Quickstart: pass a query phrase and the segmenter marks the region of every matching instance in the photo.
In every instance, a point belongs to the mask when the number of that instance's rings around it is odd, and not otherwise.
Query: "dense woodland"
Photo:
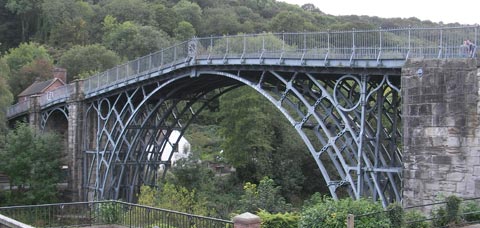
[[[0,148],[8,148],[5,143],[8,131],[4,124],[5,108],[15,101],[15,96],[37,79],[49,79],[54,66],[66,68],[69,81],[86,77],[114,66],[125,61],[131,60],[193,37],[244,33],[313,31],[326,30],[367,29],[405,27],[435,27],[444,25],[412,18],[405,19],[395,18],[388,19],[364,16],[332,16],[311,4],[299,6],[271,0],[73,0],[0,0],[0,133]],[[328,190],[313,159],[294,131],[283,118],[269,103],[247,88],[240,88],[219,98],[219,109],[202,115],[187,133],[187,138],[193,146],[193,156],[179,165],[167,177],[167,183],[161,191],[144,188],[140,201],[174,209],[228,218],[231,212],[255,211],[261,208],[270,212],[289,211],[300,207],[307,198],[316,192],[328,195]],[[197,160],[230,164],[237,169],[232,175],[217,176]],[[156,194],[169,195],[162,200],[154,200]],[[39,203],[44,201],[32,199],[29,203]],[[177,203],[167,202],[168,199],[175,199]]]

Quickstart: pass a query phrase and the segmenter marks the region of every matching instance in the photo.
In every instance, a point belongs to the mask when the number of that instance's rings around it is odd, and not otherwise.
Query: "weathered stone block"
[[[451,172],[453,173],[448,173],[447,176],[447,180],[457,182],[463,181],[465,178],[465,173],[455,172]]]
[[[437,155],[432,157],[432,162],[436,164],[450,165],[451,164],[451,160],[452,160],[450,156]]]

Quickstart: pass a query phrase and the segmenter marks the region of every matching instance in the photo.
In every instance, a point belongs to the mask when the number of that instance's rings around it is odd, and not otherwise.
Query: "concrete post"
[[[261,221],[260,217],[250,213],[246,212],[246,213],[241,214],[234,217],[233,220],[234,224],[234,228],[260,228],[261,226]]]

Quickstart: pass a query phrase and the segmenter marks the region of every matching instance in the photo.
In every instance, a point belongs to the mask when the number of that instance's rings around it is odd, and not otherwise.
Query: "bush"
[[[471,201],[464,203],[461,208],[463,216],[463,219],[467,222],[479,222],[480,220],[480,206],[477,202]]]
[[[426,221],[427,217],[423,215],[423,213],[417,210],[409,210],[411,211],[407,211],[404,215],[405,224],[404,227],[407,228],[428,228],[430,227],[428,222]]]
[[[447,226],[448,222],[447,213],[445,208],[444,207],[440,207],[433,210],[432,211],[432,216],[433,220],[432,221],[432,225],[435,227],[442,227]]]
[[[257,215],[260,217],[262,222],[261,225],[262,228],[297,228],[298,226],[299,221],[300,217],[298,214],[292,213],[280,213],[272,214],[264,210],[260,210]]]
[[[118,203],[113,202],[109,202],[107,203],[103,203],[99,205],[99,214],[98,218],[100,222],[107,224],[116,224],[120,219],[121,214],[121,210],[117,204]]]
[[[446,198],[446,210],[448,218],[448,222],[451,223],[457,224],[458,223],[461,221],[460,214],[460,205],[462,201],[462,199],[456,196],[453,195]]]
[[[360,215],[370,213],[374,213],[370,215],[358,217],[355,220],[355,228],[370,227],[381,227],[386,228],[390,227],[390,222],[387,216],[383,211],[382,205],[365,199],[355,200],[349,198],[336,201],[330,198],[324,198],[322,201],[312,206],[305,208],[304,209],[301,215],[300,227],[313,228],[346,227],[346,219],[348,214]]]
[[[441,207],[433,210],[432,212],[433,222],[433,226],[437,227],[441,227],[449,225],[458,224],[461,222],[460,211],[460,203],[463,201],[458,197],[453,195],[446,198],[446,207]]]
[[[398,228],[402,227],[404,220],[404,212],[402,206],[398,203],[393,203],[389,205],[387,209],[387,215],[391,223],[391,226],[397,228],[398,226]]]

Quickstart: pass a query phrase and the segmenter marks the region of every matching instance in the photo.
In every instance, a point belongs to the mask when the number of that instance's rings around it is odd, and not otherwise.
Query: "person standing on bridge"
[[[460,53],[461,57],[468,57],[469,55],[469,46],[467,40],[469,39],[465,39],[463,42],[463,43],[460,47]]]
[[[475,47],[474,49],[475,46],[473,42],[472,42],[468,39],[467,38],[466,43],[468,47],[468,53],[469,57],[473,57],[472,58],[474,57],[474,51]]]

